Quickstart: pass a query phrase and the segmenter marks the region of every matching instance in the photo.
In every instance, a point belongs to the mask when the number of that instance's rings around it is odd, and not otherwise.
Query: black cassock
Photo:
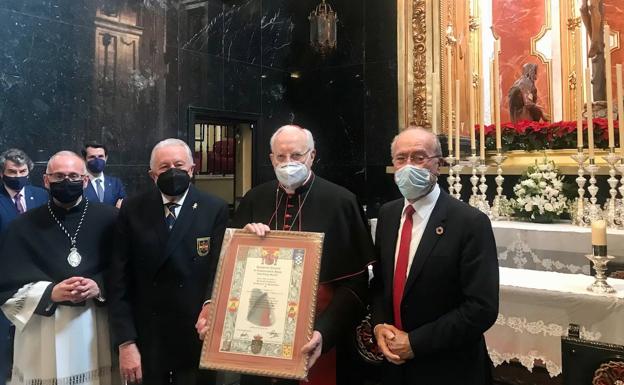
[[[78,266],[72,268],[67,259],[71,245],[69,238],[51,216],[47,204],[28,211],[12,222],[0,241],[0,272],[0,304],[6,302],[23,286],[29,283],[41,281],[52,281],[43,295],[36,313],[42,315],[51,315],[57,306],[46,309],[51,302],[50,298],[53,285],[71,277],[78,276],[92,279],[98,284],[102,297],[106,297],[105,289],[103,285],[103,273],[108,265],[114,224],[117,214],[116,208],[89,201],[84,220],[78,233],[76,246],[82,258]],[[87,201],[83,200],[79,205],[67,210],[50,203],[54,214],[73,237]],[[64,303],[61,305],[80,306],[85,304]]]
[[[304,231],[325,233],[322,255],[319,289],[317,299],[317,317],[314,328],[323,335],[323,353],[329,352],[341,338],[353,333],[353,327],[363,314],[368,295],[368,265],[374,261],[373,247],[369,229],[366,223],[363,212],[354,195],[349,191],[313,174],[303,186],[295,190],[294,194],[289,194],[274,180],[255,187],[244,196],[233,218],[231,227],[242,228],[248,223],[264,223],[274,230]],[[312,383],[332,383],[332,379],[316,377],[314,372],[330,370],[333,364],[326,364],[319,360],[312,369],[309,378]],[[248,378],[241,383],[263,383],[260,379],[252,380]]]

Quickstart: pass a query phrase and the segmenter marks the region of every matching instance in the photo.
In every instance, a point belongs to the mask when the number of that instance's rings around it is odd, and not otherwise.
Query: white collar
[[[426,195],[411,204],[420,218],[426,218],[430,213],[433,209],[439,197],[440,193],[440,189],[438,184],[436,183],[432,190]],[[402,216],[406,207],[411,203],[406,199],[404,199],[404,204],[403,209],[401,214]]]
[[[87,172],[90,180],[93,181],[100,179],[103,183],[104,181],[104,174],[103,172],[98,176],[97,177],[92,174],[89,172]]]

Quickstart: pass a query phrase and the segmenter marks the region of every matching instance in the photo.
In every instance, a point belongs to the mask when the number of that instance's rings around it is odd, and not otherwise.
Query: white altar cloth
[[[569,274],[500,267],[500,306],[498,319],[495,324],[485,335],[490,355],[495,365],[514,359],[518,360],[531,371],[536,360],[541,360],[551,376],[555,376],[561,373],[561,352],[560,337],[567,334],[568,325],[573,322],[581,327],[581,337],[590,340],[620,344],[624,343],[624,280],[608,278],[608,282],[618,291],[615,295],[599,295],[587,291],[586,287],[594,281],[593,277],[581,274]]]

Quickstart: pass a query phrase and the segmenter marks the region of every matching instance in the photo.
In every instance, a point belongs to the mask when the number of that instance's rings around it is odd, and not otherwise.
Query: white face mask
[[[303,184],[309,174],[309,170],[307,166],[303,163],[297,162],[288,162],[290,163],[281,164],[277,165],[274,170],[277,178],[279,182],[289,190],[294,190]]]

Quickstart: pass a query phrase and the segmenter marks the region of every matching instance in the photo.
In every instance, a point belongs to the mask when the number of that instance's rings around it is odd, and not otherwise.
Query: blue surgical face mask
[[[288,162],[290,163],[280,164],[275,167],[275,173],[278,180],[282,185],[291,190],[294,190],[298,187],[302,185],[305,181],[309,174],[309,170],[307,166],[303,163],[297,162]]]
[[[395,181],[402,195],[409,200],[416,200],[424,196],[430,192],[437,181],[437,177],[431,173],[428,169],[418,167],[408,164],[401,168],[395,172]]]

